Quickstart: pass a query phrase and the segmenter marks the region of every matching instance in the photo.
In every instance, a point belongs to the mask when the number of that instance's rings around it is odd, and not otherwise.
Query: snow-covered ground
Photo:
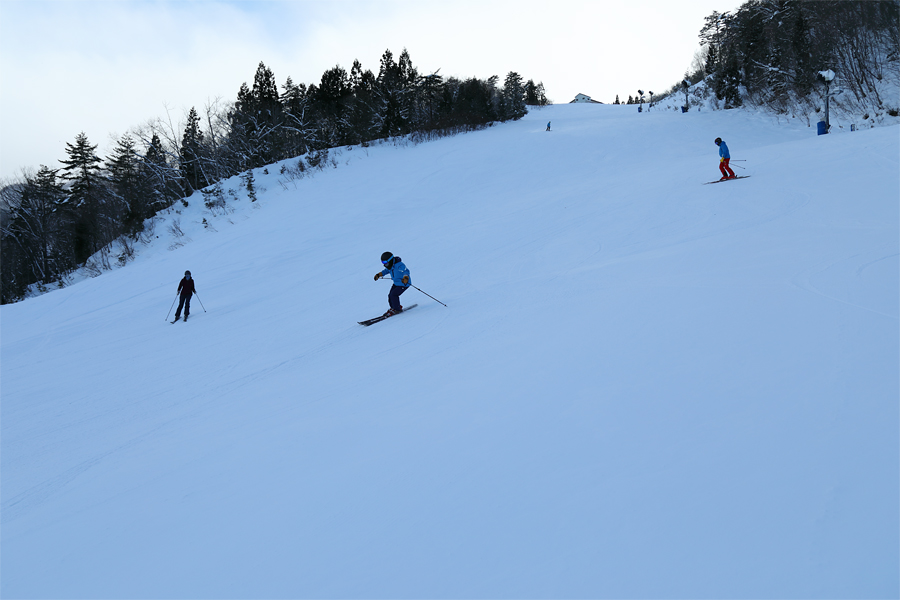
[[[210,215],[198,194],[156,225],[155,238],[125,268],[2,309],[2,597],[162,598],[313,597],[872,598],[900,596],[900,412],[898,208],[900,177],[898,127],[827,135],[746,111],[638,113],[633,106],[561,105],[482,131],[415,146],[384,145],[342,151],[335,167],[289,182],[276,165],[255,173],[259,202],[250,203],[238,178],[224,184],[239,197],[230,214]],[[449,305],[445,308],[413,288],[401,298],[417,309],[366,329],[355,322],[384,312],[389,283],[372,281],[384,250],[403,257],[417,286]],[[164,321],[184,269],[191,269],[199,291],[187,324]],[[746,179],[718,184],[716,136],[724,138]]]

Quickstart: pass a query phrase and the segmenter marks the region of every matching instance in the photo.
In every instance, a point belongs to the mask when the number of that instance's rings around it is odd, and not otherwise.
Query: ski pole
[[[447,307],[447,305],[433,297],[414,285],[410,284],[410,286],[416,289],[427,296]]]
[[[167,312],[166,322],[168,319],[175,302],[178,298],[177,294],[175,300],[174,299],[171,307],[170,305],[170,309],[168,313]]]
[[[199,298],[199,295],[195,292],[194,291],[194,295],[196,295],[200,303],[202,308],[203,308],[204,312],[207,312],[203,306],[202,302]]]

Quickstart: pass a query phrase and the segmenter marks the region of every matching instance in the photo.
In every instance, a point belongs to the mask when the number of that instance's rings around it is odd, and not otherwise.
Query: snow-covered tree
[[[511,70],[506,76],[501,94],[503,99],[503,111],[500,117],[504,120],[513,120],[521,118],[527,113],[527,109],[525,101],[525,92],[521,76],[517,73]]]

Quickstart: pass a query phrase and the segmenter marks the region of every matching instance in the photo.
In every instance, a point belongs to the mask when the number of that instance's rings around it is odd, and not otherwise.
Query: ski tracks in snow
[[[867,305],[865,299],[853,297],[854,293],[858,295],[865,295],[864,275],[867,270],[876,267],[890,268],[893,273],[895,282],[898,268],[896,259],[892,264],[882,264],[886,261],[900,257],[895,244],[852,254],[836,260],[832,258],[818,263],[796,274],[792,279],[792,284],[801,289],[834,301],[889,318],[895,321],[900,320],[897,307]],[[817,275],[832,271],[834,275],[827,281],[839,280],[845,284],[842,290],[827,290],[813,282]],[[897,299],[897,289],[892,298]]]

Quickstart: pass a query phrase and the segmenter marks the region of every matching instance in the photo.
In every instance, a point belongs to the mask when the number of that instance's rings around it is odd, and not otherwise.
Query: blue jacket
[[[730,154],[727,146],[725,142],[721,141],[719,145],[719,154],[721,158],[725,158],[730,159]]]
[[[383,277],[390,273],[393,284],[402,287],[408,287],[411,283],[411,278],[409,269],[402,263],[400,257],[395,257],[395,262],[391,269],[385,269],[380,273]],[[409,284],[404,284],[402,280],[403,276],[409,276]]]

